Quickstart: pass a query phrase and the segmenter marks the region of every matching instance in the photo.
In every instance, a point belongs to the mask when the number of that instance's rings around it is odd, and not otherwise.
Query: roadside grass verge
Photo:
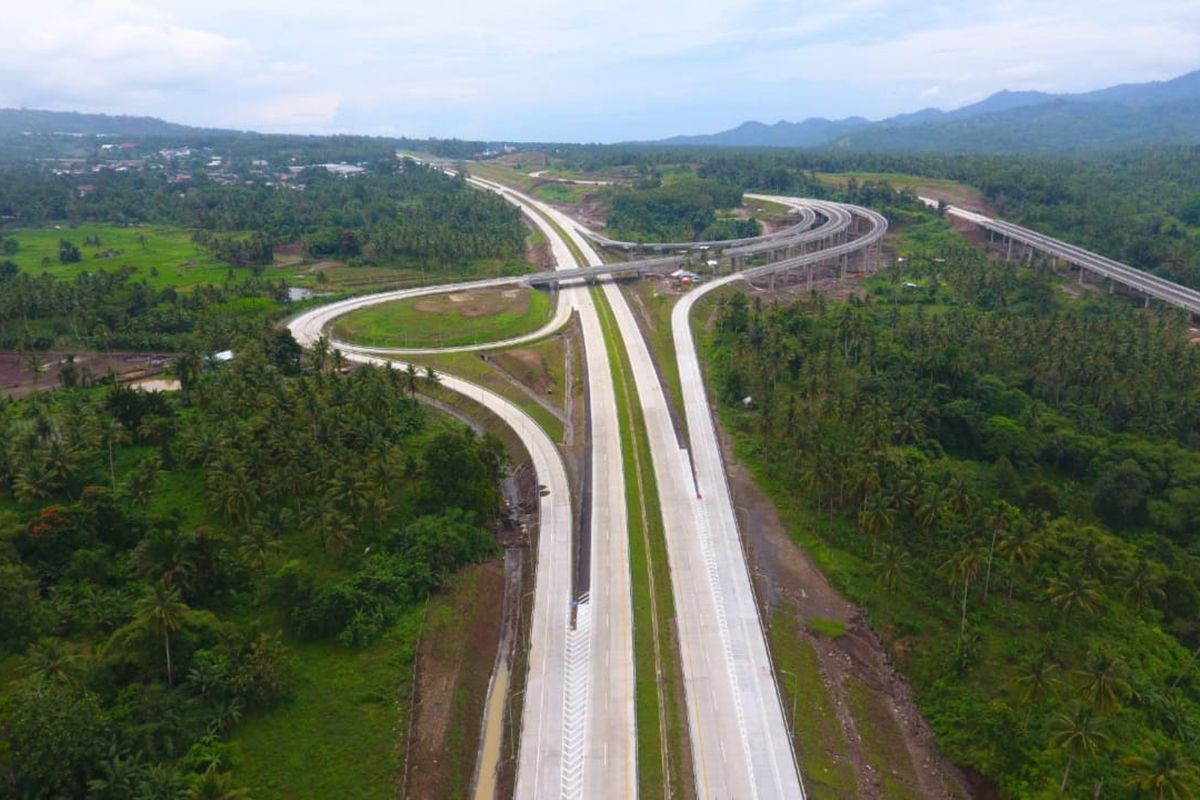
[[[479,161],[466,162],[467,170],[471,175],[507,185],[522,191],[530,191],[536,183],[536,179],[531,178],[528,174],[498,163]]]
[[[411,298],[371,306],[357,310],[338,318],[333,325],[333,336],[357,344],[380,347],[451,347],[507,339],[536,330],[550,319],[553,311],[549,293],[527,288],[492,288]]]
[[[684,410],[681,382],[672,329],[671,314],[680,297],[660,293],[654,281],[643,278],[636,281],[624,283],[620,286],[635,307],[635,314],[641,315],[644,310],[646,339],[665,383],[667,395],[674,408],[676,417],[686,432],[686,417]]]
[[[564,426],[562,420],[533,398],[529,393],[514,385],[512,381],[486,361],[483,355],[476,353],[449,353],[445,354],[413,356],[411,362],[424,367],[431,367],[437,372],[452,375],[482,386],[508,399],[532,417],[534,421],[556,442],[562,442],[564,435]],[[441,392],[458,397],[457,393],[442,388]],[[422,385],[418,390],[429,393],[429,387]],[[436,391],[432,394],[439,399],[445,399]]]
[[[811,645],[804,639],[794,610],[789,603],[785,603],[771,615],[769,627],[771,650],[776,662],[785,714],[794,728],[793,741],[808,796],[816,800],[841,800],[858,797],[857,782],[849,757],[848,746],[836,713],[831,695],[821,676],[816,655]]]
[[[684,717],[682,673],[673,632],[675,614],[662,516],[643,415],[620,334],[602,290],[591,289],[608,349],[618,405],[628,514],[632,605],[634,626],[635,706],[639,760],[638,767],[639,794],[645,797],[690,796],[690,770],[683,759],[690,754]]]
[[[557,221],[537,208],[531,209],[542,219],[547,222],[565,243],[576,263],[575,267],[584,267],[588,265],[587,260],[578,246]]]
[[[855,720],[855,726],[860,735],[868,764],[872,767],[881,784],[882,795],[890,800],[920,800],[921,794],[909,754],[905,746],[903,734],[879,693],[872,691],[860,681],[851,679],[847,688],[848,701]]]

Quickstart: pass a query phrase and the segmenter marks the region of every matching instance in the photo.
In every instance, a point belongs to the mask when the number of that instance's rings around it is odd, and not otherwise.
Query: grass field
[[[46,273],[66,280],[84,272],[114,271],[126,265],[134,267],[139,277],[156,287],[188,288],[200,285],[223,283],[230,274],[240,278],[250,275],[250,268],[233,268],[207,250],[193,243],[187,229],[164,226],[126,227],[97,224],[85,224],[74,227],[22,229],[3,234],[17,240],[20,248],[15,255],[3,257],[16,263],[22,270],[34,275]],[[79,247],[82,258],[78,262],[66,264],[59,261],[59,242],[64,239]],[[85,239],[99,237],[100,246],[84,245]]]
[[[467,164],[468,172],[473,176],[501,183],[525,191],[531,190],[537,180],[527,174],[504,165],[492,162],[472,161]]]
[[[319,797],[342,798],[349,800],[382,800],[395,797],[396,770],[401,766],[397,745],[405,726],[413,660],[424,607],[415,605],[376,645],[356,650],[333,642],[292,644],[297,682],[292,700],[270,713],[252,716],[235,728],[231,740],[235,763],[233,771],[235,785],[246,786],[257,800],[296,800]]]
[[[550,319],[552,312],[550,296],[545,292],[524,288],[497,288],[470,292],[427,296],[380,304],[355,311],[338,319],[332,331],[337,338],[364,345],[387,347],[448,347],[502,340],[534,331]]]
[[[568,204],[581,202],[588,194],[595,194],[603,188],[589,185],[577,185],[561,183],[547,183],[537,186],[533,191],[533,195],[540,200],[551,203]]]

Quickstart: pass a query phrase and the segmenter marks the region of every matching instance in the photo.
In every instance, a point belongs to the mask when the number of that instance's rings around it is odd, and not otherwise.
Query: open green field
[[[815,176],[822,183],[830,187],[843,188],[849,180],[854,179],[861,183],[868,181],[885,181],[898,189],[907,188],[918,194],[944,200],[952,204],[975,208],[986,208],[986,200],[980,192],[973,187],[955,181],[898,173],[846,172],[848,173],[819,173]]]
[[[596,193],[604,187],[585,185],[578,185],[563,183],[545,183],[536,187],[533,191],[533,195],[540,200],[551,203],[568,204],[581,202],[588,195]]]
[[[186,229],[167,226],[121,227],[101,224],[84,224],[76,227],[21,229],[2,234],[16,239],[20,248],[14,255],[2,257],[15,263],[23,270],[34,275],[45,273],[65,279],[87,272],[114,271],[126,265],[133,266],[151,286],[185,288],[208,284],[222,284],[230,274],[240,277],[249,276],[250,268],[233,268],[204,248],[193,243]],[[79,262],[63,264],[59,259],[59,242],[64,239],[79,247],[82,258]],[[99,246],[85,245],[85,239],[99,237]]]
[[[364,345],[387,347],[450,347],[502,340],[534,331],[550,319],[552,312],[551,297],[545,292],[524,288],[497,288],[470,292],[425,296],[376,305],[347,314],[334,324],[333,332],[337,338]]]
[[[293,643],[297,684],[291,700],[272,712],[253,715],[235,727],[230,742],[234,760],[234,784],[249,788],[252,797],[282,800],[323,797],[365,800],[395,797],[396,772],[402,763],[396,749],[404,732],[414,655],[424,608],[415,605],[376,645],[359,650],[333,642]]]
[[[531,190],[536,180],[525,173],[495,162],[472,161],[467,164],[468,171],[474,176],[508,185],[523,191]]]

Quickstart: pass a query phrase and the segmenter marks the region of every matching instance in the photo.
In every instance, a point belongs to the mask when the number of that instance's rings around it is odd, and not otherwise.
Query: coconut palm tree
[[[970,585],[972,581],[978,579],[983,571],[984,565],[978,549],[972,542],[966,542],[954,553],[944,561],[940,567],[942,573],[955,587],[960,581],[962,585],[960,633],[960,640],[965,634],[965,623],[967,611]]]
[[[248,800],[249,796],[245,789],[234,787],[230,773],[220,772],[214,768],[210,768],[204,772],[194,777],[187,795],[188,800]]]
[[[1066,613],[1068,620],[1076,609],[1088,614],[1094,612],[1101,602],[1102,598],[1097,581],[1084,575],[1082,571],[1076,570],[1066,574],[1061,573],[1050,580],[1047,590],[1047,595],[1055,606]]]
[[[1074,763],[1081,762],[1094,755],[1110,743],[1109,738],[1099,729],[1099,725],[1090,708],[1080,708],[1072,714],[1058,714],[1051,723],[1052,733],[1049,742],[1050,747],[1061,751],[1066,755],[1067,759],[1060,783],[1060,792],[1064,792]]]
[[[1056,676],[1059,666],[1048,659],[1047,654],[1043,653],[1024,662],[1017,672],[1008,679],[1009,686],[1016,690],[1018,703],[1030,706],[1026,716],[1026,725],[1032,712],[1032,705],[1045,698],[1052,692],[1059,682]]]
[[[1075,671],[1083,680],[1078,693],[1096,714],[1107,715],[1114,713],[1131,693],[1131,686],[1123,676],[1125,671],[1123,663],[1104,652],[1094,652],[1088,657],[1085,669]]]
[[[1137,611],[1141,611],[1146,604],[1157,599],[1162,599],[1166,596],[1160,586],[1161,580],[1161,575],[1151,562],[1143,558],[1129,568],[1124,577],[1125,588],[1124,599]]]
[[[1200,780],[1194,766],[1172,745],[1160,749],[1152,744],[1147,755],[1130,756],[1121,760],[1131,771],[1127,784],[1149,794],[1153,800],[1192,800],[1194,796],[1192,789]]]
[[[152,585],[150,592],[138,603],[137,620],[152,633],[163,637],[165,650],[168,681],[169,686],[173,686],[173,677],[170,644],[170,634],[179,630],[189,610],[188,606],[181,601],[178,588],[170,586],[163,580]]]
[[[1011,568],[1019,564],[1026,570],[1037,561],[1043,550],[1043,541],[1030,524],[1019,524],[1002,530],[996,545],[997,551],[1006,557]],[[1009,595],[1011,599],[1015,581],[1010,573],[1009,588]]]
[[[77,673],[77,659],[61,638],[47,637],[30,646],[22,662],[23,670],[28,674],[36,674],[53,680],[68,681],[73,680]]]
[[[887,543],[880,549],[879,556],[874,565],[874,572],[878,581],[890,592],[898,585],[908,567],[908,561],[903,549],[892,543]]]

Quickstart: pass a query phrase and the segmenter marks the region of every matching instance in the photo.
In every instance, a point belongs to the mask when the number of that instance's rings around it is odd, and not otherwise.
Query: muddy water
[[[496,782],[500,764],[504,728],[505,704],[508,695],[509,669],[507,662],[499,665],[491,685],[485,717],[485,727],[477,769],[477,778],[474,793],[474,800],[493,800],[496,792]]]

